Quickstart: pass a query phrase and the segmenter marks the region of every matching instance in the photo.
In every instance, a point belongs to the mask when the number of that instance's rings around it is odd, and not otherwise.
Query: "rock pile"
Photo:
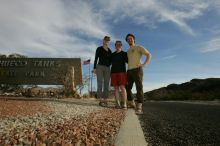
[[[26,101],[0,101],[0,115],[5,115],[0,117],[0,145],[18,145],[20,146],[25,145],[54,146],[52,145],[69,146],[92,146],[94,145],[99,146],[103,145],[107,146],[114,145],[114,140],[125,114],[124,110],[109,109],[96,106],[90,106],[71,104],[52,102]]]

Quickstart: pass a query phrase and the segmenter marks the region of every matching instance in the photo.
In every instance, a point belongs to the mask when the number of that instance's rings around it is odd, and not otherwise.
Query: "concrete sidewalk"
[[[146,141],[140,124],[138,118],[133,109],[128,109],[124,122],[122,124],[117,137],[116,140],[115,145],[118,146],[146,146],[148,145]]]

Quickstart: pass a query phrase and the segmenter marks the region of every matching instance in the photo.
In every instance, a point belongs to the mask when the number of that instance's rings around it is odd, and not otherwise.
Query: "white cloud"
[[[206,53],[220,51],[220,37],[218,38],[214,38],[204,44],[204,46],[201,50],[202,53]]]
[[[57,57],[74,57],[91,56],[94,52],[94,50],[98,45],[92,40],[101,38],[105,35],[111,33],[106,28],[107,24],[103,22],[99,15],[92,11],[92,7],[85,1],[75,0],[77,1],[65,1],[69,3],[66,3],[61,0],[46,0],[36,1],[32,0],[28,1],[23,0],[19,1],[7,0],[9,1],[1,1],[0,10],[0,52],[3,54],[7,54],[15,52],[30,56]]]
[[[0,11],[0,54],[19,53],[30,56],[49,57],[89,57],[94,55],[95,49],[98,46],[97,41],[105,35],[111,35],[114,41],[114,35],[111,31],[111,29],[115,23],[121,22],[126,23],[128,20],[137,25],[144,25],[148,27],[155,28],[157,27],[158,23],[171,22],[181,29],[182,31],[191,35],[195,35],[194,31],[187,23],[188,20],[194,19],[202,15],[206,9],[210,6],[218,8],[219,4],[217,0],[211,2],[204,0],[176,0],[171,2],[167,0],[114,0],[108,1],[98,0],[94,1],[68,0],[42,0],[38,1],[32,0],[27,1],[25,0],[16,1],[10,0],[1,0]]]
[[[174,54],[172,55],[162,56],[158,58],[153,60],[155,62],[168,61],[176,58],[178,55]]]
[[[117,23],[121,20],[125,21],[132,21],[137,24],[145,25],[149,27],[155,28],[158,23],[170,22],[174,24],[182,30],[182,31],[191,35],[195,35],[194,31],[192,29],[187,23],[188,20],[194,19],[202,15],[204,11],[208,8],[209,4],[207,1],[203,0],[204,1],[198,0],[184,0],[186,1],[179,0],[173,1],[171,2],[167,0],[126,0],[128,1],[117,0],[107,1],[109,2],[99,0],[99,6],[105,8],[100,10],[102,14],[103,12],[107,17],[106,19],[110,18],[111,19],[113,15],[113,21]]]
[[[169,60],[177,57],[177,55],[171,55],[161,58],[161,60]]]

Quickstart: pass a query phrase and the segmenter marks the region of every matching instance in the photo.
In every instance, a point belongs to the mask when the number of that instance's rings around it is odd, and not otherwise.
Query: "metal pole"
[[[92,86],[93,73],[92,72],[91,81],[91,91],[90,89],[91,97],[93,95]]]
[[[88,87],[88,92],[90,96],[90,80],[91,76],[90,69],[90,62],[89,64],[89,74]]]

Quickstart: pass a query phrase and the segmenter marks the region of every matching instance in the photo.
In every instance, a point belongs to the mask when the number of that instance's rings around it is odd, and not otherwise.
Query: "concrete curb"
[[[121,126],[118,134],[116,138],[115,145],[116,146],[147,146],[148,144],[145,139],[140,123],[136,114],[135,114],[133,109],[128,109],[125,119]]]

